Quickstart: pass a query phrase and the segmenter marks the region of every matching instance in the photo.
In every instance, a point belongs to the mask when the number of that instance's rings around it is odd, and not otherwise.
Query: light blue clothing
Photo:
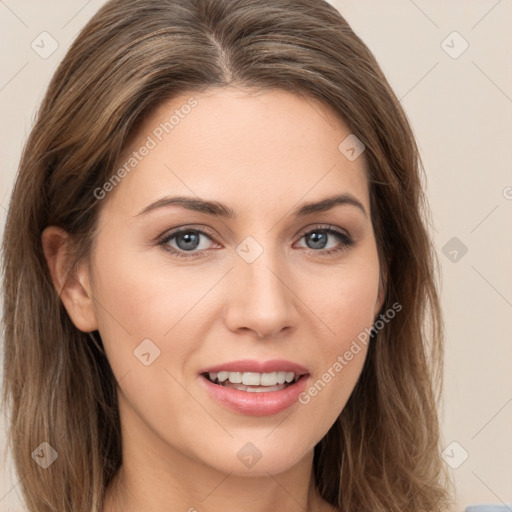
[[[512,512],[512,503],[506,505],[501,505],[483,504],[468,506],[464,512]]]

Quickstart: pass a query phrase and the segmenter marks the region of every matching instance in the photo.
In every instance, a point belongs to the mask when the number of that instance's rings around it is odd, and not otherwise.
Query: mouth
[[[222,406],[241,414],[253,416],[266,416],[280,413],[297,403],[299,394],[306,388],[310,374],[306,368],[293,362],[282,360],[262,361],[242,360],[222,364],[201,370],[199,377],[204,389],[213,400]]]
[[[214,384],[246,392],[251,392],[258,393],[280,391],[296,383],[303,375],[288,371],[279,371],[266,373],[250,372],[235,372],[221,371],[219,372],[206,372],[201,375]]]

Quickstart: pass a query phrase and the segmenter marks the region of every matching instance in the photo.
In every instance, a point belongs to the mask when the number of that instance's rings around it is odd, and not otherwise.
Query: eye
[[[213,242],[212,237],[214,236],[204,229],[188,228],[180,228],[164,235],[164,236],[159,242],[165,249],[180,257],[185,257],[196,256],[209,248],[208,245],[208,241]]]
[[[210,249],[219,247],[214,241],[214,234],[204,228],[181,227],[165,234],[158,242],[167,251],[178,257],[188,258],[201,256]],[[317,226],[301,235],[300,240],[306,239],[306,249],[316,254],[323,255],[329,255],[346,250],[355,244],[351,237],[346,233],[331,226]],[[333,242],[329,247],[329,241]]]
[[[334,254],[346,250],[354,245],[353,239],[346,233],[331,226],[317,226],[303,234],[301,238],[306,240],[306,247],[312,251],[324,255]],[[329,239],[334,240],[334,245],[329,246]]]

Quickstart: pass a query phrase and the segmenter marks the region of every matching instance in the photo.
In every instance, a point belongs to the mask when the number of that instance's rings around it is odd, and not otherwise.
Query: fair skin
[[[118,385],[123,445],[123,465],[107,495],[104,512],[160,511],[174,510],[207,512],[322,511],[333,510],[316,492],[312,478],[313,449],[330,428],[346,404],[362,370],[366,352],[362,350],[306,404],[296,400],[279,413],[249,414],[227,407],[208,392],[201,369],[247,358],[255,361],[286,360],[306,368],[304,389],[309,389],[348,348],[359,333],[372,326],[383,300],[377,249],[372,225],[364,155],[350,162],[337,148],[350,132],[325,106],[284,91],[252,92],[234,87],[193,94],[198,103],[102,201],[97,234],[89,260],[66,280],[66,233],[54,226],[44,230],[43,244],[54,283],[75,326],[85,332],[98,330]],[[150,204],[166,196],[181,196],[221,202],[237,214],[230,219],[172,204],[138,215]],[[125,156],[143,146],[154,129],[193,95],[187,94],[161,105],[140,127]],[[346,200],[329,209],[296,217],[294,209],[342,193]],[[146,367],[133,353],[146,338],[161,351],[159,357]],[[208,229],[207,235],[192,231],[192,241],[177,237],[161,241],[170,230],[186,226],[189,230]],[[237,249],[248,236],[252,237],[249,252],[263,250],[254,261],[248,262]],[[260,457],[255,464],[242,462],[248,442]],[[342,235],[326,232],[329,227]]]

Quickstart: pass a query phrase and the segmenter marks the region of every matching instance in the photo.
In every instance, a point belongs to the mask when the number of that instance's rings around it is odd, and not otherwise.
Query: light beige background
[[[442,297],[447,335],[444,404],[441,414],[447,463],[455,466],[468,457],[457,469],[450,468],[456,482],[458,511],[471,503],[512,503],[512,348],[511,343],[512,321],[512,68],[510,64],[512,45],[512,0],[443,1],[439,0],[331,0],[374,53],[407,112],[417,137],[428,176],[428,190],[434,221],[434,234],[443,276]],[[51,75],[79,30],[102,4],[104,0],[44,0],[0,0],[0,33],[2,52],[0,68],[1,147],[0,202],[0,225],[2,229],[21,149]],[[18,481],[10,461],[6,460],[0,471],[0,509],[6,512],[23,510],[19,500]],[[46,59],[41,58],[30,46],[46,30],[58,43],[58,49]],[[458,58],[453,58],[463,47],[465,40],[470,46]],[[443,248],[452,237],[457,237],[456,246]],[[0,448],[4,450],[4,434],[0,429]],[[468,248],[463,256],[460,243]]]

